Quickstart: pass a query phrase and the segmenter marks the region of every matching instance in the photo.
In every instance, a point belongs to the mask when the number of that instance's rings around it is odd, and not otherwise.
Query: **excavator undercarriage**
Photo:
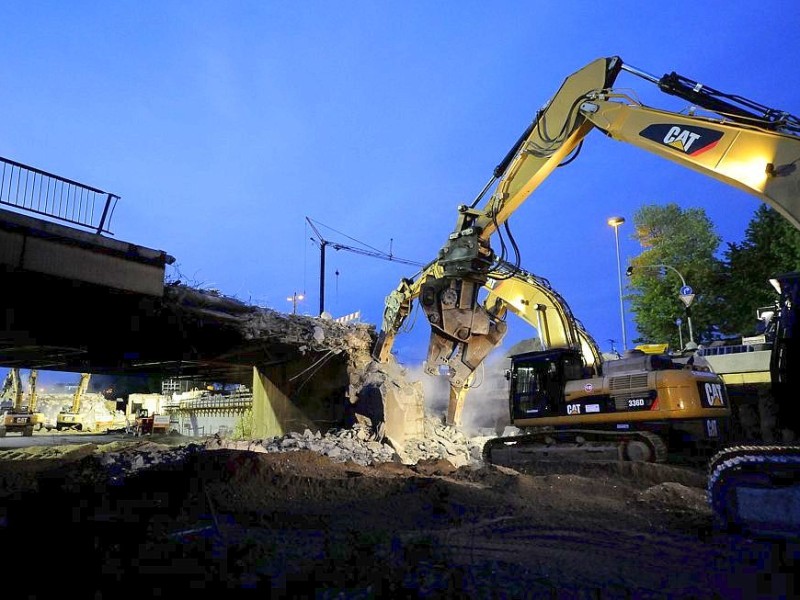
[[[663,463],[668,461],[668,447],[661,436],[647,431],[603,431],[596,429],[554,429],[533,432],[515,436],[501,437],[488,440],[483,446],[483,460],[488,463],[511,467],[546,462],[559,462],[564,460],[586,462],[626,461]]]

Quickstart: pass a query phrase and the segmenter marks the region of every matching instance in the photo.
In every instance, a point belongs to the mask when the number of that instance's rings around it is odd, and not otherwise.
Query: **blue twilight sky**
[[[319,255],[306,216],[333,229],[321,230],[328,240],[355,246],[354,240],[407,259],[426,262],[434,257],[455,225],[457,206],[473,199],[511,145],[567,76],[598,57],[618,55],[627,63],[658,76],[674,71],[720,90],[800,114],[800,6],[796,1],[544,2],[305,1],[158,1],[3,2],[0,44],[0,155],[121,195],[112,225],[115,238],[168,252],[178,260],[169,275],[256,304],[291,313],[291,294],[306,293],[297,310],[314,316],[319,310]],[[605,220],[615,214],[629,218],[620,229],[622,265],[641,250],[631,238],[633,213],[642,205],[670,203],[705,209],[724,241],[741,241],[758,199],[593,131],[575,163],[556,171],[510,219],[525,268],[549,279],[605,351],[621,336],[614,233]],[[385,296],[416,268],[330,248],[327,255],[326,307],[335,317],[360,310],[363,321],[379,324]],[[429,331],[420,311],[413,331],[400,335],[394,347],[401,362],[415,365],[424,359]],[[678,111],[686,104],[623,72],[616,86],[632,88],[644,103]],[[505,347],[532,334],[521,321],[512,322]],[[628,314],[627,345],[638,335]]]

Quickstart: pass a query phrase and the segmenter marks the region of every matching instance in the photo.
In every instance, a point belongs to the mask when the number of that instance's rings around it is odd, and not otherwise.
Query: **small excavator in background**
[[[88,388],[89,383],[91,376],[89,373],[81,373],[79,382],[74,392],[71,406],[69,410],[60,412],[57,416],[56,425],[56,430],[71,429],[82,430],[86,428],[85,418],[81,411],[81,404],[83,396]]]
[[[11,368],[4,381],[0,398],[4,399],[10,395],[13,405],[3,413],[0,423],[0,437],[4,437],[8,433],[19,433],[23,436],[28,437],[33,435],[34,429],[41,429],[44,422],[44,414],[35,412],[37,399],[36,386],[37,370],[31,370],[29,377],[29,388],[28,405],[24,404],[25,396],[21,380],[20,368]]]

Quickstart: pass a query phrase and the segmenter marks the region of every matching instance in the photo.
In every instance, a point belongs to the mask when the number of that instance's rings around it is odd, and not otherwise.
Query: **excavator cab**
[[[584,368],[581,356],[577,351],[569,349],[554,349],[547,351],[539,351],[521,354],[511,357],[512,364],[508,374],[510,382],[510,409],[512,420],[560,414],[565,404],[565,396],[564,391],[567,381],[583,378]]]

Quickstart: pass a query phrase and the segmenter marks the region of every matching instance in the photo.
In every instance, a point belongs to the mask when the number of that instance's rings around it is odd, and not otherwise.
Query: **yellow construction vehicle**
[[[35,407],[35,392],[33,396],[34,407],[23,405],[25,396],[21,381],[19,368],[11,368],[5,380],[1,396],[5,398],[10,392],[12,399],[12,406],[3,413],[0,425],[0,437],[4,437],[8,433],[19,433],[25,436],[32,436],[35,426],[41,421],[41,417],[37,418],[33,411]]]
[[[432,330],[425,370],[433,375],[444,369],[450,377],[449,421],[455,425],[474,371],[503,338],[507,326],[478,297],[504,258],[506,243],[499,258],[491,248],[490,239],[504,227],[512,249],[516,249],[507,220],[555,169],[574,160],[587,134],[596,129],[616,140],[626,142],[758,197],[800,229],[800,119],[785,111],[770,108],[738,95],[723,93],[673,72],[659,78],[624,63],[619,56],[597,59],[565,79],[556,94],[546,103],[494,171],[488,182],[470,204],[460,206],[455,228],[437,256],[413,278],[405,280],[387,297],[381,332],[373,355],[378,361],[388,361],[395,337],[418,297]],[[761,517],[747,517],[739,507],[776,506],[758,494],[793,490],[795,505],[800,501],[800,446],[779,445],[773,448],[733,449],[714,458],[709,493],[716,513],[724,520],[746,519],[751,526]],[[800,286],[796,274],[778,278],[782,293],[782,325],[774,345],[772,379],[780,424],[788,437],[796,437],[800,429],[799,408],[795,398],[800,348],[795,308],[800,297]],[[626,93],[612,87],[621,71],[656,85],[663,92],[689,101],[688,110],[679,113],[645,106]],[[763,518],[785,524],[787,516],[773,515]],[[743,498],[753,490],[748,502],[728,501],[730,497]],[[778,480],[795,482],[793,487],[773,483]],[[490,198],[481,207],[477,206],[491,190]]]
[[[666,354],[631,350],[620,358],[603,362],[599,348],[562,298],[545,279],[518,268],[509,270],[502,279],[489,279],[486,286],[488,293],[484,306],[488,313],[502,319],[507,311],[513,313],[539,332],[539,349],[512,356],[508,372],[510,423],[526,432],[522,435],[490,440],[484,445],[484,457],[488,462],[510,464],[530,460],[533,452],[561,458],[570,450],[569,457],[590,460],[616,458],[638,461],[665,462],[669,453],[679,453],[685,459],[706,456],[719,449],[729,428],[730,409],[723,379],[706,368],[675,360]]]
[[[38,371],[39,370],[33,369],[29,371],[28,384],[28,409],[32,415],[33,419],[34,430],[38,431],[46,427],[46,419],[44,413],[37,411],[38,397],[37,387]]]
[[[7,373],[2,386],[0,389],[0,402],[6,405],[9,401],[13,406],[15,388],[17,387],[15,382],[18,381],[19,374],[19,370],[11,368]]]
[[[139,410],[134,422],[133,433],[137,436],[152,434],[165,434],[169,432],[170,420],[169,415],[165,414],[150,413],[149,409],[143,408]]]
[[[85,415],[81,411],[81,404],[83,396],[87,390],[91,375],[88,373],[81,373],[80,379],[73,395],[72,403],[69,410],[60,412],[57,416],[56,425],[56,430],[71,429],[81,430],[86,429]]]

